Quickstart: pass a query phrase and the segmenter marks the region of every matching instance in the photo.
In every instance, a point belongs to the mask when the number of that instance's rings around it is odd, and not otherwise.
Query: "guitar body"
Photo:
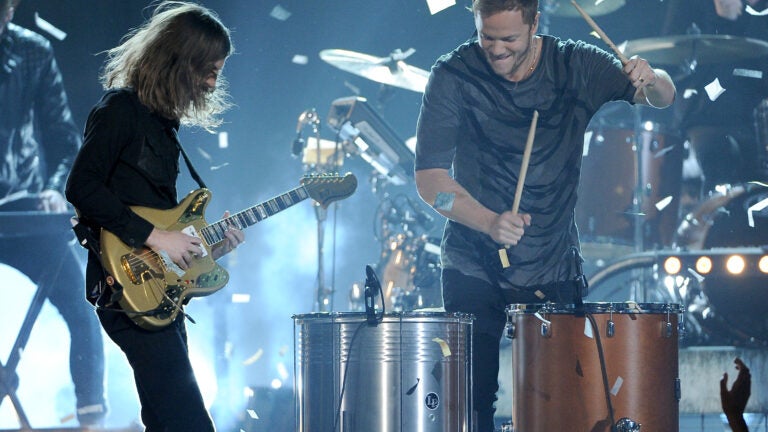
[[[139,326],[148,330],[157,330],[173,322],[176,318],[187,298],[206,296],[219,290],[225,286],[229,278],[228,272],[211,258],[211,246],[202,239],[201,245],[207,251],[195,260],[188,270],[183,271],[151,249],[147,248],[134,249],[129,247],[116,236],[107,230],[101,230],[102,262],[108,272],[122,288],[119,303],[122,308]],[[200,237],[199,233],[207,224],[204,218],[204,212],[211,198],[211,192],[205,189],[199,189],[189,194],[177,207],[167,210],[161,210],[143,207],[132,207],[133,211],[159,228],[170,231],[181,231]]]

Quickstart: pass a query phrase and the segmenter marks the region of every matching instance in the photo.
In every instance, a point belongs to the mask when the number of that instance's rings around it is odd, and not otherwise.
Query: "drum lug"
[[[606,334],[608,338],[614,337],[615,333],[615,324],[613,320],[608,320],[606,326]]]
[[[638,423],[626,417],[619,420],[616,425],[616,432],[639,432],[641,428],[641,424]]]
[[[678,403],[681,399],[681,382],[680,378],[675,378],[675,384],[674,382],[675,388],[675,398]]]
[[[515,323],[513,322],[509,322],[505,327],[505,337],[510,340],[515,338]]]
[[[666,322],[665,325],[665,330],[664,334],[665,338],[670,338],[672,337],[674,333],[673,330],[673,326],[671,322]]]
[[[550,324],[546,322],[542,322],[541,324],[541,328],[540,333],[541,331],[541,336],[547,338],[551,337],[551,333]]]

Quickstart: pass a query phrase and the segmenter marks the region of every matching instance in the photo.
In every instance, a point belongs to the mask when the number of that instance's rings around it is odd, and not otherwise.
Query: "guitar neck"
[[[309,194],[303,185],[290,191],[259,204],[255,205],[205,227],[201,231],[203,237],[208,244],[212,245],[224,240],[226,231],[230,226],[234,226],[239,229],[243,229],[253,225],[294,205],[308,198]]]

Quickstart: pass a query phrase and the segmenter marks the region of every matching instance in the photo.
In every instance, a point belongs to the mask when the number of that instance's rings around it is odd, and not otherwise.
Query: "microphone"
[[[306,147],[306,143],[302,136],[300,130],[297,135],[292,144],[291,151],[293,157],[299,157],[302,153]]]
[[[302,130],[304,125],[311,124],[316,131],[319,127],[320,121],[315,108],[311,108],[302,112],[298,117],[296,129],[296,137],[293,142],[291,151],[293,156],[296,157],[300,156],[306,147],[306,143],[302,136]]]
[[[364,294],[365,300],[366,319],[369,326],[377,326],[378,323],[376,318],[375,305],[376,292],[381,292],[381,286],[378,278],[373,269],[370,265],[366,265],[366,277]]]

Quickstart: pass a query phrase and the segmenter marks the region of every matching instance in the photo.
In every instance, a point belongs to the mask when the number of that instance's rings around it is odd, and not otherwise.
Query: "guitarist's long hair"
[[[216,88],[212,91],[204,83],[206,77],[213,71],[215,62],[227,58],[234,50],[228,30],[213,11],[193,3],[177,1],[163,1],[156,7],[149,20],[126,35],[119,46],[106,51],[108,57],[101,76],[101,81],[105,89],[120,87],[131,87],[136,90],[139,98],[151,111],[170,119],[177,119],[183,124],[199,126],[210,130],[220,124],[221,120],[218,116],[230,106],[226,82],[222,76],[218,76]]]

